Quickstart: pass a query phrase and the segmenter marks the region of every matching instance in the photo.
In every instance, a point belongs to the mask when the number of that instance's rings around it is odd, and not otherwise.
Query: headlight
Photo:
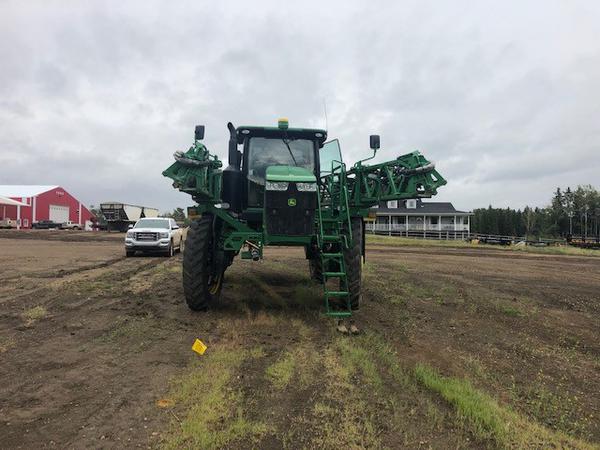
[[[134,238],[134,232],[132,231],[127,231],[126,237],[129,238]]]
[[[297,183],[297,189],[298,191],[311,192],[316,192],[317,188],[317,187],[316,183]]]
[[[275,191],[286,191],[288,188],[289,183],[287,182],[275,182],[267,181],[266,184],[265,188],[266,190]]]
[[[160,238],[167,238],[169,237],[169,233],[167,232],[160,232],[159,235]]]

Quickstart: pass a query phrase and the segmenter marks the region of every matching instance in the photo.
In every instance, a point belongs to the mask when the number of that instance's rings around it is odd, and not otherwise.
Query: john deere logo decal
[[[288,201],[288,206],[292,207],[295,206],[296,206],[296,199],[294,198],[289,198]]]

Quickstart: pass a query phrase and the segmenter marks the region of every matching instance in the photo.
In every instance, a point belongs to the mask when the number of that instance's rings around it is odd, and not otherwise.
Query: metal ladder
[[[350,241],[352,235],[348,199],[348,191],[345,182],[345,166],[341,164],[340,171],[326,176],[318,197],[318,207],[319,233],[317,237],[320,253],[326,311],[325,314],[331,317],[348,317],[352,315],[348,282],[343,253],[343,249],[353,244]],[[345,299],[345,309],[333,309],[331,299]],[[333,279],[339,279],[339,288],[335,290],[330,289],[327,282]]]

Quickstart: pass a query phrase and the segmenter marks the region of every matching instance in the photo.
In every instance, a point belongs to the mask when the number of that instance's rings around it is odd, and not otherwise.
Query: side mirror
[[[240,166],[241,160],[241,152],[239,152],[237,147],[238,143],[236,128],[234,126],[230,121],[227,125],[227,127],[230,133],[229,145],[228,152],[228,160],[230,166],[236,167],[238,171]]]
[[[129,224],[128,227],[128,229],[131,229],[135,226],[133,224]]]
[[[197,125],[195,128],[195,140],[200,140],[204,139],[205,127],[204,125]]]
[[[178,225],[173,225],[172,230],[176,230],[180,228],[179,227]]]
[[[380,148],[380,136],[378,135],[371,135],[370,138],[370,148],[374,150],[375,151]]]

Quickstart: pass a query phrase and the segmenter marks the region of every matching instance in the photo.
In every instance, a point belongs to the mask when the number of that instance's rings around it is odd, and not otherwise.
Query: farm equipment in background
[[[568,235],[566,239],[567,243],[571,246],[587,249],[593,249],[600,250],[600,236],[587,236],[589,237],[581,236],[576,236]]]
[[[106,202],[100,204],[100,209],[106,221],[107,231],[116,230],[121,232],[125,232],[128,230],[129,226],[134,224],[141,218],[149,218],[158,217],[159,213],[159,209],[147,207],[127,204],[116,202]]]
[[[311,277],[323,285],[326,315],[337,317],[348,317],[353,309],[358,309],[361,295],[361,272],[365,249],[364,220],[370,208],[384,201],[428,197],[436,194],[438,188],[446,183],[433,164],[417,151],[403,155],[392,161],[371,165],[363,164],[373,158],[380,146],[379,135],[370,135],[370,145],[374,155],[347,169],[337,140],[326,142],[327,131],[319,129],[290,128],[287,120],[281,119],[276,127],[241,126],[236,128],[229,122],[229,166],[222,171],[222,162],[203,145],[204,125],[195,128],[195,141],[188,151],[174,153],[175,162],[162,173],[173,180],[173,187],[191,195],[197,205],[194,212],[200,217],[192,223],[188,232],[183,260],[183,286],[187,304],[193,310],[204,310],[220,297],[225,271],[236,255],[256,261],[262,258],[264,246],[303,246],[309,263]]]

